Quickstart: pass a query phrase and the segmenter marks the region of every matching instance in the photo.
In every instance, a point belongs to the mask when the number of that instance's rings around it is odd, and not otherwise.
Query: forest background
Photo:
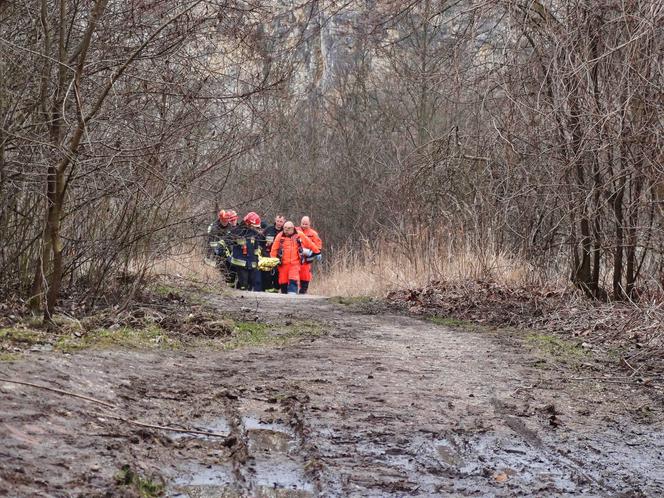
[[[654,1],[373,1],[189,1],[43,0],[39,2],[0,2],[0,298],[20,299],[49,319],[63,296],[74,295],[81,306],[92,307],[112,291],[130,301],[154,271],[200,272],[206,228],[219,208],[258,212],[268,220],[279,211],[296,220],[307,213],[326,242],[325,263],[318,268],[318,292],[382,294],[389,290],[441,281],[484,279],[510,286],[571,287],[591,299],[659,303],[664,276],[663,57],[664,4]]]

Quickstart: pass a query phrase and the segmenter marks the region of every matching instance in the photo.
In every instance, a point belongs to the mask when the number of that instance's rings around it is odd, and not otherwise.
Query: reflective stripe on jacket
[[[231,233],[232,239],[231,255],[229,262],[233,265],[249,269],[253,269],[257,268],[259,255],[265,254],[265,242],[264,237],[261,231],[245,225],[237,226]]]
[[[210,251],[219,256],[226,258],[231,254],[230,248],[231,244],[231,232],[233,228],[231,225],[222,225],[219,220],[216,220],[208,226],[208,246]]]

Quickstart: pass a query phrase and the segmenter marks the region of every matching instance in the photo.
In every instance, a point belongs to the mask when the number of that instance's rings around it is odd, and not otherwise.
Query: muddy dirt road
[[[166,351],[87,350],[73,354],[35,353],[18,362],[0,363],[0,378],[45,384],[94,398],[109,405],[0,380],[0,496],[176,496],[180,497],[513,496],[661,496],[664,492],[664,432],[660,405],[626,378],[606,379],[593,370],[591,357],[580,360],[583,365],[567,366],[518,337],[508,337],[506,332],[455,330],[412,318],[382,313],[366,314],[321,298],[296,298],[266,294],[207,299],[221,308],[288,326],[306,318],[321,323],[316,336],[301,336],[284,346],[259,345],[226,351],[213,348]],[[135,422],[209,433],[198,434],[141,426]]]

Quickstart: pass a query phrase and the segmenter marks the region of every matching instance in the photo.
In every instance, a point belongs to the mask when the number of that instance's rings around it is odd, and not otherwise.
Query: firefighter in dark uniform
[[[215,265],[224,276],[226,282],[230,284],[234,284],[236,276],[234,271],[230,264],[229,259],[231,255],[232,237],[232,230],[236,227],[238,217],[236,212],[232,210],[221,210],[218,214],[217,220],[209,225],[208,230],[208,243],[206,256],[215,260]]]
[[[265,237],[260,227],[261,223],[260,217],[254,212],[250,212],[244,217],[243,222],[231,231],[232,241],[230,264],[237,274],[237,281],[236,288],[243,290],[259,291],[263,290],[261,278],[261,272],[258,268],[258,257],[266,254],[265,247]]]

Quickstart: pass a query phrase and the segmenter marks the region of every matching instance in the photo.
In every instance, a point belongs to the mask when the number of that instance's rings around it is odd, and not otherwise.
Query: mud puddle
[[[230,452],[226,454],[213,450],[214,445],[208,445],[208,456],[214,456],[212,463],[188,463],[176,468],[172,475],[172,485],[168,488],[172,496],[198,498],[206,498],[252,496],[268,498],[307,498],[315,495],[315,488],[307,478],[303,460],[299,456],[299,441],[294,431],[286,422],[288,415],[282,412],[274,401],[269,403],[259,400],[242,399],[229,403],[226,409],[227,417],[215,419],[210,423],[199,428],[203,431],[229,434]],[[193,439],[204,439],[210,443],[215,443],[209,437],[199,435]]]
[[[306,497],[314,495],[314,485],[306,478],[305,463],[300,452],[301,442],[290,424],[290,415],[284,412],[279,404],[273,399],[268,402],[259,400],[243,400],[237,407],[242,419],[242,428],[250,457],[248,464],[251,489],[257,496],[272,497]]]
[[[225,466],[219,465],[211,465],[191,464],[191,463],[180,469],[180,474],[175,476],[169,490],[168,496],[183,498],[187,497],[196,498],[208,498],[241,496],[241,490],[235,487],[232,466],[229,464]]]

